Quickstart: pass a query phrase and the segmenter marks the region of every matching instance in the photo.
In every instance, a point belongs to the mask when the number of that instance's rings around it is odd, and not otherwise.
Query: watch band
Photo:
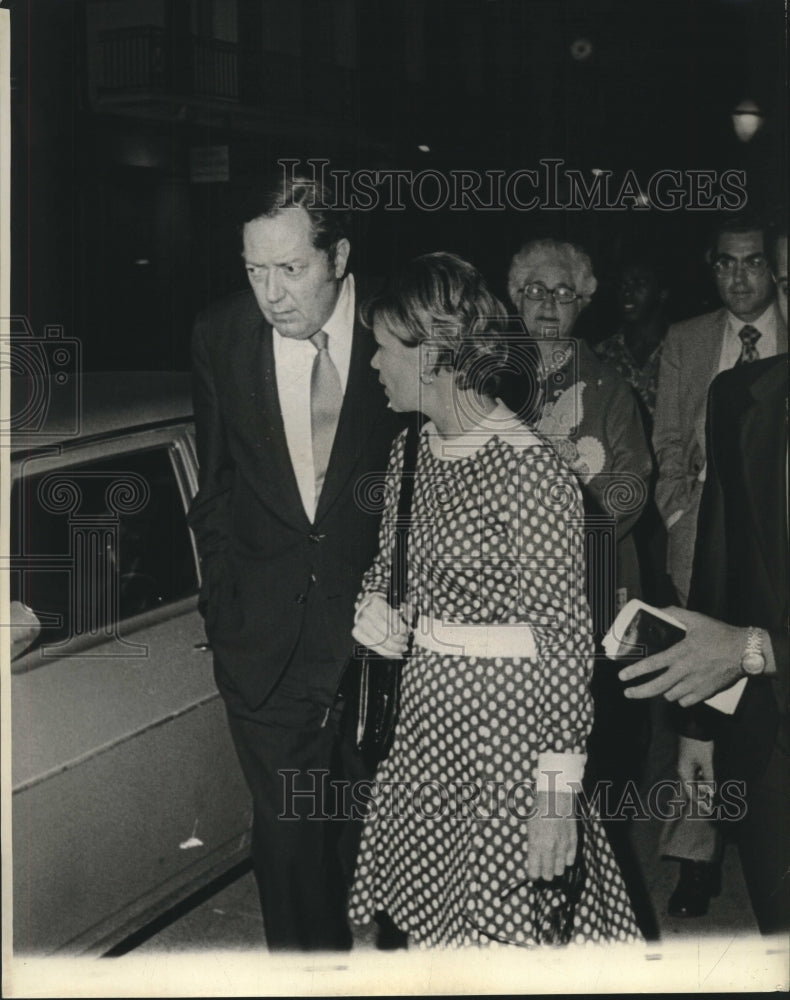
[[[742,672],[748,676],[754,676],[764,673],[766,662],[762,649],[763,637],[761,629],[750,626],[747,630],[747,635],[745,647],[740,663]]]

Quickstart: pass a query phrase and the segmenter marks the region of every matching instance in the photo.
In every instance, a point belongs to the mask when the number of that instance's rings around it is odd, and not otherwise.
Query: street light
[[[750,99],[744,99],[734,108],[731,117],[736,136],[742,142],[749,142],[765,123],[764,115],[754,101]]]

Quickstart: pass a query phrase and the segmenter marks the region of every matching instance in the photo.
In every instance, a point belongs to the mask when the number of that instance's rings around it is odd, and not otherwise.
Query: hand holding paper
[[[625,697],[639,699],[662,695],[669,701],[677,701],[681,707],[688,707],[708,698],[742,678],[740,662],[744,650],[746,630],[728,625],[698,613],[671,606],[665,611],[686,629],[686,636],[670,648],[624,667],[618,675],[622,681],[628,681],[659,670],[664,671],[660,676],[626,690]]]

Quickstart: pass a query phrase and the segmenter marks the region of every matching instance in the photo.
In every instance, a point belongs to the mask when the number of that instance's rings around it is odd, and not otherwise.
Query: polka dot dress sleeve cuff
[[[565,792],[576,790],[582,779],[586,760],[586,754],[572,753],[543,752],[539,756],[535,774],[536,792],[551,791]]]
[[[375,596],[380,596],[386,600],[386,594],[373,591],[374,592],[363,593],[359,595],[354,618],[354,625],[358,624],[361,615],[364,610],[371,602]]]

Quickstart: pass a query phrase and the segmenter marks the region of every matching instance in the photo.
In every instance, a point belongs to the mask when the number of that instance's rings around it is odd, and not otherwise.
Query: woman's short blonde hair
[[[370,328],[378,320],[403,343],[412,346],[429,345],[434,370],[447,369],[454,371],[459,388],[472,389],[482,395],[494,395],[499,385],[499,377],[507,362],[507,338],[508,320],[506,308],[489,290],[483,277],[474,266],[452,253],[436,252],[417,257],[389,281],[385,288],[366,303],[362,312],[363,322]]]

